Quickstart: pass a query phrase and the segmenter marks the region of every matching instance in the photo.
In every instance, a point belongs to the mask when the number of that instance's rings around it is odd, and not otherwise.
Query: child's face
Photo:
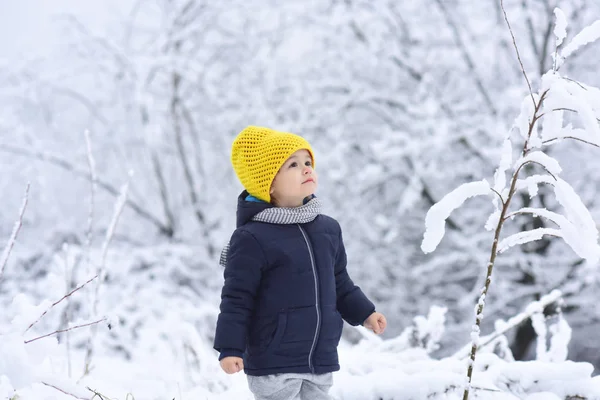
[[[275,205],[282,207],[296,207],[302,205],[303,199],[308,196],[316,192],[318,181],[317,173],[313,169],[312,159],[310,153],[305,149],[301,149],[292,154],[286,161],[280,169],[274,179],[270,189],[270,193]]]

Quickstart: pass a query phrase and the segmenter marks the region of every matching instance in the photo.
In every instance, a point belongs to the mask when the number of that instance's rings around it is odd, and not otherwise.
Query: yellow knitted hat
[[[272,182],[280,168],[293,153],[301,149],[308,150],[312,158],[314,168],[315,160],[311,146],[305,139],[292,133],[278,131],[264,127],[248,126],[234,139],[231,157],[232,164],[238,178],[247,191],[253,196],[267,202],[271,202],[270,189]]]

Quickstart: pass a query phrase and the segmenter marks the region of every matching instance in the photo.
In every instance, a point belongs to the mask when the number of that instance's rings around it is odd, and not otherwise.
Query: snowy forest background
[[[447,220],[447,233],[436,253],[424,254],[420,247],[428,209],[461,183],[492,177],[498,164],[504,140],[528,92],[498,0],[373,1],[369,0],[277,1],[129,0],[84,3],[64,0],[51,6],[31,0],[20,3],[0,2],[0,136],[0,250],[11,235],[30,182],[22,225],[0,282],[0,318],[0,334],[31,323],[51,304],[102,270],[101,287],[91,283],[54,307],[27,334],[31,338],[108,316],[100,325],[58,333],[59,346],[38,343],[54,355],[52,368],[64,371],[63,376],[123,400],[129,391],[139,399],[171,398],[191,390],[224,394],[232,385],[243,394],[242,375],[229,377],[220,372],[212,344],[222,278],[217,256],[234,228],[236,198],[241,189],[229,164],[230,141],[247,124],[261,125],[303,134],[314,147],[320,179],[319,195],[327,213],[341,221],[348,253],[350,274],[388,318],[389,326],[380,344],[365,331],[345,326],[342,347],[373,352],[363,339],[385,353],[393,350],[400,337],[437,359],[453,355],[468,343],[476,304],[484,278],[492,234],[482,227],[492,210],[487,201],[473,198]],[[600,367],[600,316],[598,267],[584,262],[560,239],[545,238],[499,255],[481,333],[493,333],[496,320],[507,320],[555,289],[562,291],[561,311],[572,330],[567,359]],[[508,0],[504,3],[527,74],[535,90],[553,63],[555,6],[565,12],[570,37],[600,18],[600,2],[593,0]],[[562,165],[562,177],[573,186],[598,224],[600,208],[595,189],[600,183],[600,148],[568,140],[544,150]],[[600,40],[571,55],[560,74],[599,88]],[[507,331],[503,359],[536,360],[536,334],[529,320]],[[558,208],[555,198],[541,186],[539,196],[517,195],[515,207]],[[507,232],[543,226],[545,220],[517,215]],[[413,325],[413,336],[401,336]],[[124,200],[117,222],[113,217]]]

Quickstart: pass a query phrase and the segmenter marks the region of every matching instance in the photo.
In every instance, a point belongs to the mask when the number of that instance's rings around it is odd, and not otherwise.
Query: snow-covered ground
[[[90,334],[90,327],[74,329],[58,343],[55,335],[31,341],[56,330],[68,302],[81,313],[86,313],[86,300],[94,291],[94,280],[55,306],[51,307],[62,295],[46,296],[52,300],[40,301],[43,296],[36,287],[54,288],[57,293],[63,293],[65,280],[57,278],[64,259],[76,259],[77,249],[71,248],[68,257],[56,256],[48,268],[50,273],[36,283],[15,281],[4,287],[13,293],[11,302],[4,303],[0,326],[0,399],[41,400],[92,399],[94,391],[109,399],[127,400],[196,399],[252,399],[243,373],[228,376],[220,369],[216,353],[212,348],[212,337],[218,306],[219,266],[199,268],[191,262],[197,254],[190,247],[170,245],[156,248],[112,252],[108,259],[113,268],[108,273],[113,285],[102,285],[100,293],[104,305],[99,311],[108,316],[111,330],[105,320],[99,324],[89,373],[83,376],[86,344]],[[333,396],[338,399],[377,400],[462,399],[466,377],[469,338],[465,337],[465,347],[453,356],[441,359],[432,358],[444,333],[446,308],[433,306],[427,316],[417,316],[400,336],[383,339],[360,327],[347,326],[340,348],[341,371],[334,374]],[[510,320],[497,322],[495,333],[480,337],[482,348],[477,356],[470,399],[600,399],[600,377],[593,377],[594,372],[591,364],[566,361],[566,350],[571,331],[559,315],[545,320],[541,312],[545,305],[560,299],[560,292],[553,292]],[[528,316],[538,321],[536,330],[546,337],[538,344],[538,361],[513,362],[504,333]],[[175,280],[182,281],[185,274],[196,280],[186,290],[184,286],[177,295],[170,291]],[[72,321],[66,328],[93,322],[93,318]]]

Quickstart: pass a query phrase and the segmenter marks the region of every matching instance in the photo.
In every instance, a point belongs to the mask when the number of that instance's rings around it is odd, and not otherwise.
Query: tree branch
[[[495,189],[491,188],[492,191],[497,194],[500,200],[502,205],[504,206],[504,199],[503,199],[501,194],[497,191]]]
[[[543,167],[546,172],[550,175],[556,180],[558,179],[542,164],[536,161],[530,160],[529,160],[524,163],[520,165],[517,171],[517,175],[519,173],[520,169],[524,166],[528,164],[537,164]]]
[[[13,247],[16,240],[18,234],[22,225],[24,213],[28,202],[28,196],[30,187],[30,183],[27,183],[24,197],[21,209],[20,210],[18,219],[14,226],[13,230],[6,246],[0,258],[0,280],[1,280],[11,251]]]
[[[497,115],[497,110],[496,110],[489,94],[488,93],[482,80],[478,73],[473,60],[467,50],[466,45],[462,39],[458,27],[450,15],[443,0],[435,0],[441,10],[447,23],[450,27],[465,61],[470,70],[478,90],[482,96],[488,108],[493,115]]]
[[[0,149],[12,154],[23,155],[41,160],[62,168],[76,175],[87,179],[91,179],[90,173],[77,167],[68,161],[58,156],[41,151],[34,151],[2,143],[0,143]],[[137,214],[157,227],[161,233],[170,237],[172,234],[172,228],[166,225],[148,211],[134,201],[127,199],[126,204]],[[97,182],[99,187],[114,196],[118,196],[118,190],[108,182],[98,179]]]
[[[487,336],[480,342],[479,347],[480,348],[484,347],[493,342],[499,337],[503,335],[511,329],[519,325],[528,319],[539,309],[543,309],[547,306],[556,302],[560,299],[562,295],[560,291],[556,290],[538,301],[533,303],[538,305],[538,307],[527,307],[527,310],[509,319],[501,328],[496,330],[491,334]],[[467,358],[470,345],[467,345],[453,355],[453,357],[460,358]]]
[[[63,393],[64,394],[80,400],[88,400],[88,399],[80,397],[79,397],[76,395],[68,392],[52,384],[50,384],[46,382],[40,382],[44,385],[50,387]]]
[[[521,4],[523,11],[525,15],[525,19],[528,30],[529,36],[531,43],[535,55],[539,60],[540,52],[536,40],[535,31],[527,3],[527,0],[521,0]]]
[[[106,317],[96,321],[84,324],[75,326],[65,329],[55,331],[29,340],[24,341],[25,345],[26,344],[48,337],[52,335],[77,329],[85,327],[94,325],[106,320]]]
[[[524,76],[528,86],[530,95],[533,102],[534,106],[537,106],[533,95],[533,91],[528,77],[525,71],[523,63],[517,46],[515,37],[509,21],[504,6],[503,0],[500,0],[501,8],[503,12],[504,18],[508,26],[509,31],[511,35],[513,44],[519,63],[521,67],[521,70]]]
[[[36,323],[40,321],[43,316],[47,314],[50,310],[61,302],[66,299],[85,286],[91,282],[99,276],[95,275],[87,281],[76,288],[74,289],[70,292],[62,297],[62,298],[55,302],[45,311],[33,322],[29,325],[25,332],[29,331]]]
[[[582,142],[586,144],[594,146],[600,148],[600,145],[595,143],[590,142],[583,139],[571,136],[565,136],[563,137],[555,138],[547,140],[542,142],[542,144],[549,144],[553,142],[557,141],[561,139],[570,139]]]

